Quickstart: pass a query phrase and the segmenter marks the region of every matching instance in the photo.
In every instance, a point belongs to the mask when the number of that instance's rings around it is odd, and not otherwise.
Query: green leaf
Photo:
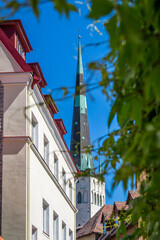
[[[154,93],[158,101],[159,100],[160,102],[160,67],[158,64],[152,71],[150,75],[150,77],[149,81],[150,81],[153,88]]]
[[[111,124],[115,115],[116,115],[119,105],[118,101],[116,99],[111,109],[109,116],[108,122],[108,126],[109,128]]]
[[[40,13],[38,6],[39,2],[39,0],[30,0],[30,3],[34,13],[36,16],[37,17],[39,17],[39,13]]]
[[[114,8],[114,5],[112,1],[110,0],[92,0],[92,6],[91,11],[89,15],[90,18],[97,19],[101,17],[105,16],[111,13],[111,12]]]

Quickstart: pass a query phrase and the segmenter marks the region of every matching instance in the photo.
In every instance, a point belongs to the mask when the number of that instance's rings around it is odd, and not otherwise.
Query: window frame
[[[58,214],[54,211],[53,212],[53,239],[59,240],[59,218]]]
[[[32,226],[32,240],[37,240],[38,238],[38,232],[37,228],[33,225]],[[33,231],[34,231],[34,232],[33,233]]]
[[[62,240],[66,240],[67,239],[66,230],[66,224],[63,220],[62,223]]]
[[[49,236],[49,204],[45,201],[47,200],[43,199],[43,232]]]
[[[39,135],[38,128],[38,122],[34,114],[33,113],[32,111],[31,124],[31,135],[33,142],[37,149],[38,149],[38,133]]]
[[[55,176],[58,181],[59,179],[59,164],[57,155],[54,153],[54,176]]]
[[[47,164],[49,167],[49,141],[45,134],[44,135],[44,160]]]

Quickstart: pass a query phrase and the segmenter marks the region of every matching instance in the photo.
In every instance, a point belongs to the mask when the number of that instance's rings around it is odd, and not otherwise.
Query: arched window
[[[78,192],[77,199],[77,203],[82,203],[82,196],[81,192]]]
[[[97,194],[97,204],[99,207],[99,194]]]
[[[94,193],[94,203],[96,206],[96,193]]]
[[[102,206],[102,196],[100,194],[100,206]]]
[[[83,193],[83,202],[86,203],[88,202],[88,193],[86,189]]]

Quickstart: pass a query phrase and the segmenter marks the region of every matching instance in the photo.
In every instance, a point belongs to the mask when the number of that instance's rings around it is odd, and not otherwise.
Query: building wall
[[[48,202],[49,206],[50,220],[50,239],[53,240],[53,210],[59,217],[59,240],[62,240],[62,220],[66,225],[66,237],[69,238],[69,230],[73,231],[73,239],[75,239],[75,214],[76,212],[74,195],[75,193],[73,172],[76,170],[61,137],[53,120],[43,101],[43,106],[36,101],[37,92],[42,102],[43,99],[37,87],[35,91],[29,90],[30,80],[30,73],[22,74],[14,73],[9,75],[1,74],[1,78],[4,86],[4,125],[3,168],[3,183],[2,190],[3,194],[2,205],[2,236],[6,239],[13,240],[32,239],[32,225],[37,228],[40,239],[44,239],[48,238],[43,232],[43,211],[42,204],[44,199]],[[39,123],[38,134],[38,147],[36,148],[32,142],[31,137],[31,117],[33,113]],[[44,160],[44,133],[49,142],[49,164],[47,165]],[[59,162],[59,175],[57,183],[55,184],[56,180],[54,176],[54,154],[56,154]],[[66,174],[66,192],[62,188],[62,171],[64,170]],[[72,184],[72,202],[70,199],[70,192],[69,183]]]
[[[66,230],[67,240],[69,237],[69,228],[73,233],[73,239],[75,238],[74,234],[75,222],[75,213],[72,207],[75,205],[74,198],[74,180],[73,171],[67,163],[63,155],[64,151],[60,149],[58,145],[56,140],[53,135],[54,134],[49,127],[47,122],[42,113],[44,105],[36,105],[34,96],[32,94],[29,99],[30,109],[29,107],[30,115],[30,122],[33,113],[38,122],[38,145],[37,150],[33,145],[30,149],[29,157],[30,161],[30,235],[31,233],[31,225],[35,226],[38,230],[38,237],[41,239],[46,239],[48,238],[44,232],[43,234],[43,214],[42,207],[43,199],[49,204],[50,220],[50,239],[53,239],[53,212],[54,210],[59,217],[59,240],[63,239],[62,238],[62,220],[66,225]],[[46,164],[44,160],[44,133],[47,138],[49,143],[49,164]],[[54,154],[56,154],[58,161],[58,168],[59,170],[58,179],[57,181],[54,175]],[[62,175],[63,169],[66,173],[66,191],[63,190],[63,184]],[[72,185],[72,201],[70,201],[70,194],[69,183],[73,184]],[[31,124],[29,124],[30,132],[31,137]],[[39,160],[42,159],[42,161]]]
[[[5,239],[12,240],[16,239],[18,240],[25,239],[26,227],[26,156],[26,146],[24,142],[18,141],[9,141],[5,140],[3,146],[3,173],[2,177],[3,181],[2,190],[2,237]]]
[[[48,239],[48,237],[43,231],[43,213],[42,209],[43,203],[43,198],[49,205],[49,229],[50,227],[49,233],[50,239],[53,239],[53,212],[54,210],[59,217],[59,239],[61,240],[62,238],[62,220],[66,225],[66,230],[67,240],[69,237],[69,229],[71,229],[74,235],[74,212],[71,207],[66,200],[62,195],[59,188],[55,185],[53,181],[49,175],[47,171],[45,171],[43,166],[40,162],[35,155],[31,149],[30,155],[31,159],[30,164],[30,216],[30,224],[34,226],[38,229],[38,238],[43,240]]]
[[[26,134],[26,119],[25,114],[26,98],[26,94],[28,74],[25,77],[18,74],[2,74],[1,77],[2,82],[4,91],[4,102],[3,111],[4,115],[3,128],[3,159],[2,188],[2,236],[6,239],[12,240],[16,238],[17,239],[25,239],[26,227],[26,139],[23,138]]]

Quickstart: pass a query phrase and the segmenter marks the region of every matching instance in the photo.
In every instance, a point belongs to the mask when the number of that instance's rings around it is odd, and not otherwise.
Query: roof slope
[[[126,201],[115,201],[115,203],[114,203],[118,211],[119,210],[125,209],[123,210],[125,210],[129,207],[126,205]]]
[[[104,213],[107,217],[107,215],[111,215],[112,214],[113,206],[114,205],[104,205],[88,222],[79,230],[77,234],[77,238],[79,238],[83,236],[88,235],[92,233],[98,233],[102,234],[103,232],[103,224],[101,222],[102,214]]]

